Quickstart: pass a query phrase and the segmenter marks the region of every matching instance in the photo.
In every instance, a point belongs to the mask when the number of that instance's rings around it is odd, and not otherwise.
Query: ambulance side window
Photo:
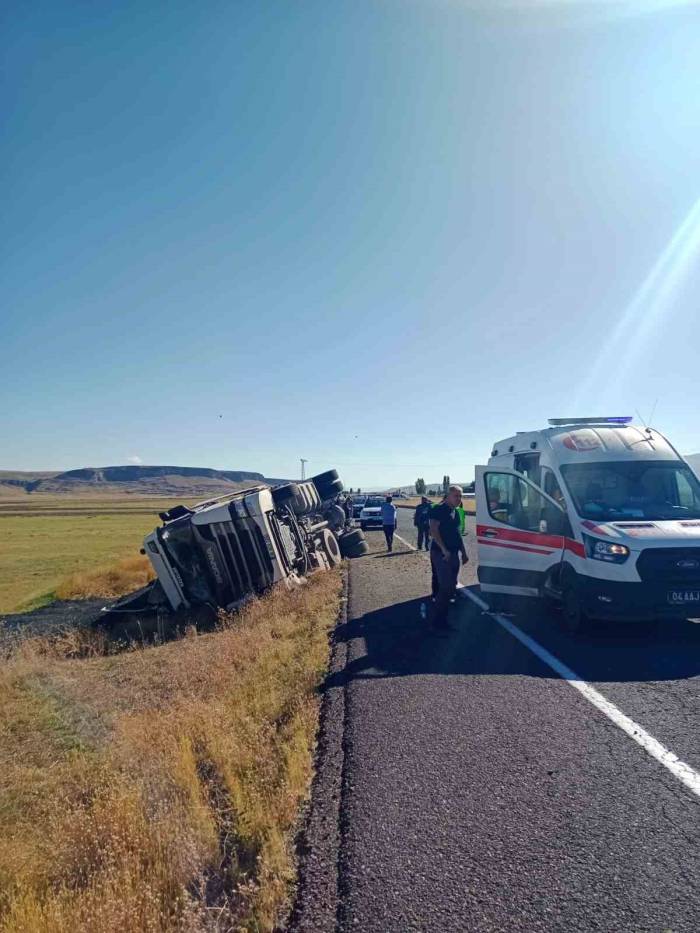
[[[514,462],[514,469],[518,472],[524,474],[529,480],[537,485],[541,485],[540,478],[540,453],[526,453],[516,455]]]
[[[530,486],[522,479],[512,474],[490,472],[485,475],[485,481],[489,514],[493,519],[523,530],[538,532],[540,528],[540,519],[554,507],[534,488]]]
[[[686,509],[696,510],[700,504],[697,500],[694,489],[690,482],[682,472],[678,471],[675,475],[677,491],[677,504]]]
[[[543,486],[544,492],[556,501],[562,508],[566,509],[566,503],[560,487],[556,477],[552,470],[543,466]]]

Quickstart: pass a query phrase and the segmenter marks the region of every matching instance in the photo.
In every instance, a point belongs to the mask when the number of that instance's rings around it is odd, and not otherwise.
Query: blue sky
[[[700,451],[697,411],[700,270],[700,2],[633,2],[412,0],[66,3],[56,0],[3,7],[3,208],[0,468],[59,469],[140,461],[261,470],[269,475],[296,475],[301,455],[313,473],[337,464],[349,486],[470,477],[496,439],[562,415],[649,412],[658,397],[655,422],[685,452]]]

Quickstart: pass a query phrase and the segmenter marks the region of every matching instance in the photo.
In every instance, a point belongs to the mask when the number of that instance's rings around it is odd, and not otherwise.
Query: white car
[[[372,526],[382,527],[382,515],[381,510],[384,500],[378,497],[368,497],[364,505],[360,514],[360,526],[362,530]]]

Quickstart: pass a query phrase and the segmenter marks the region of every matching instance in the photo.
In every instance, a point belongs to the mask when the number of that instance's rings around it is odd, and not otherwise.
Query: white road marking
[[[416,548],[402,537],[395,533],[394,534],[394,538],[400,541],[410,549],[410,550],[414,551],[418,550]]]
[[[461,596],[469,598],[562,678],[566,681],[640,746],[652,757],[665,767],[692,792],[700,798],[700,773],[684,762],[618,708],[555,656],[501,614],[491,612],[487,603],[480,597],[465,587],[459,586],[458,590]]]

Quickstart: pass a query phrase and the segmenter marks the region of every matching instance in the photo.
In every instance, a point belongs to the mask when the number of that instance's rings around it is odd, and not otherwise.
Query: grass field
[[[111,566],[128,558],[137,558],[136,566],[145,567],[138,554],[144,536],[159,523],[158,512],[173,506],[176,502],[192,500],[139,498],[134,496],[102,498],[94,497],[68,498],[64,496],[25,495],[0,497],[0,614],[37,606],[53,599],[57,588],[66,577]],[[137,574],[134,589],[141,584],[141,577]]]
[[[328,664],[328,634],[336,621],[341,587],[339,571],[313,575],[308,584],[293,591],[277,589],[207,635],[188,634],[176,642],[104,655],[100,643],[81,642],[82,656],[76,657],[76,635],[24,641],[0,667],[0,925],[1,933],[106,933],[136,931],[195,933],[214,930],[273,931],[284,916],[294,876],[293,834],[303,799],[308,795],[319,703],[318,688]],[[124,541],[149,516],[120,516]]]

